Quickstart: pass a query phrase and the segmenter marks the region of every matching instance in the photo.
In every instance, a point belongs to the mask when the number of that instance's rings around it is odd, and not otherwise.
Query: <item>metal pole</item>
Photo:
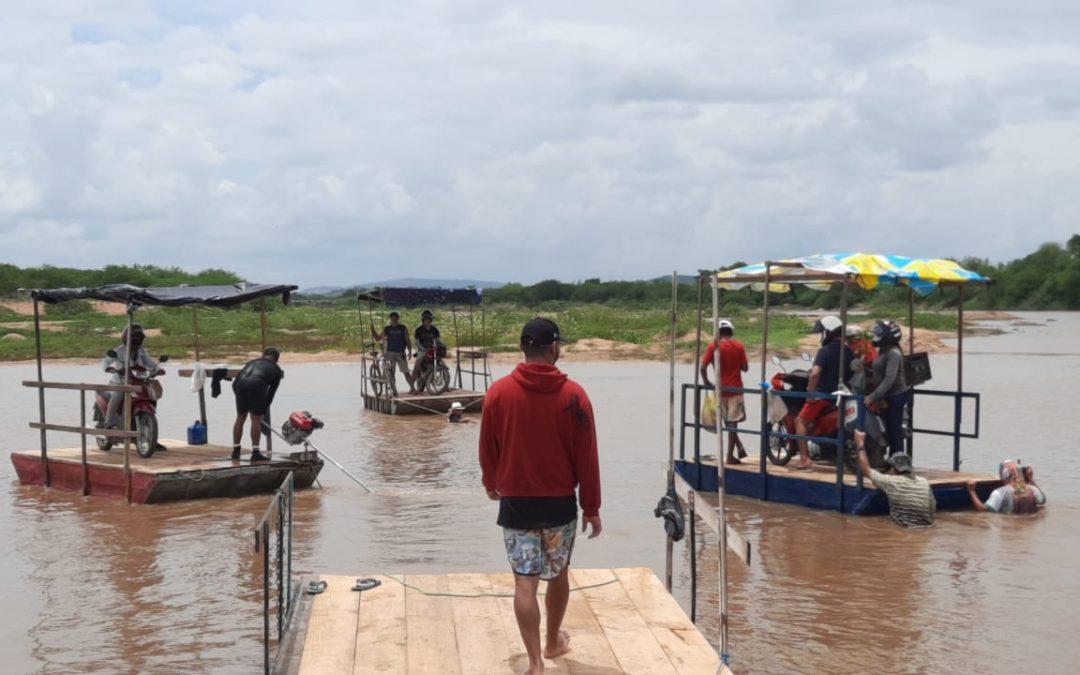
[[[908,286],[908,315],[909,337],[909,349],[908,356],[914,355],[915,345],[914,306],[914,298],[915,294],[914,289]],[[914,392],[912,391],[908,404],[910,429],[914,429]],[[914,432],[906,437],[906,449],[909,456],[913,459],[913,446]],[[914,383],[907,383],[912,390],[914,389]]]
[[[200,336],[200,330],[198,312],[198,306],[192,307],[193,315],[194,343],[194,355],[197,363],[201,361]],[[201,422],[205,427],[207,424],[207,419],[205,395],[204,389],[201,388],[198,392],[198,398],[200,417]]]
[[[845,274],[842,281],[841,296],[841,317],[840,352],[838,380],[838,389],[844,385],[846,372],[850,365],[845,362],[847,332],[847,316],[850,275]],[[843,399],[837,400],[838,406],[837,449],[836,458],[837,509],[843,511],[843,500],[844,440],[845,432]]]
[[[132,329],[135,306],[130,301],[127,306],[127,326],[125,346],[124,384],[128,384],[130,380],[130,371],[132,364]],[[124,443],[124,476],[126,501],[130,503],[132,498],[132,492],[130,462],[131,439],[125,436]],[[120,393],[124,398],[124,431],[132,429],[132,394],[128,392]]]
[[[696,549],[696,524],[695,491],[691,489],[688,494],[689,530],[689,542],[691,577],[691,585],[690,616],[692,623],[696,623],[697,576]]]
[[[704,300],[703,291],[705,276],[709,272],[699,271],[697,295],[697,317],[695,355],[693,364],[694,384],[694,447],[694,459],[697,478],[696,486],[701,487],[701,467],[700,450],[701,430],[700,421],[701,409],[700,370],[702,354],[702,341],[703,333],[702,328]]]
[[[285,501],[281,490],[276,494],[277,508],[277,581],[277,629],[278,643],[280,644],[284,630],[285,608],[284,595],[285,591],[284,566],[284,545],[285,523],[284,519]]]
[[[717,415],[718,489],[718,525],[719,571],[720,645],[721,662],[726,663],[728,659],[728,635],[727,588],[727,543],[725,497],[726,482],[724,472],[723,442],[720,421],[720,410]],[[719,291],[717,278],[712,275],[712,289],[714,328],[714,339],[719,339],[715,322],[719,309]],[[720,357],[718,349],[715,350],[714,363],[716,370],[715,394],[719,408],[721,389]]]
[[[667,487],[670,491],[674,484],[675,411],[675,370],[676,348],[677,314],[677,272],[672,272],[672,293],[670,309],[670,350],[669,377],[669,452],[667,476]],[[666,554],[665,581],[666,587],[670,593],[672,588],[673,566],[673,549],[674,543],[671,537],[666,536]]]
[[[963,346],[964,324],[964,286],[958,286],[957,367],[957,394],[954,400],[954,423],[953,446],[953,471],[959,471],[960,465],[960,430],[962,419],[962,399],[960,395],[963,391]]]
[[[767,458],[770,440],[769,435],[770,427],[769,422],[768,399],[763,389],[759,404],[760,406],[761,426],[759,464],[759,472],[761,479],[761,499],[768,499],[768,489]],[[771,262],[765,261],[765,283],[763,291],[763,335],[761,360],[760,379],[761,387],[768,381],[766,371],[769,330],[769,304],[771,280]],[[790,441],[785,439],[785,443]]]
[[[269,522],[264,521],[262,529],[263,543],[263,585],[264,639],[263,643],[264,651],[264,671],[267,675],[271,672],[270,667],[269,645],[270,637],[269,604],[270,590],[270,581],[269,537]]]
[[[46,421],[44,387],[38,386],[39,410],[39,420],[42,425],[40,432],[40,445],[43,473],[43,483],[47,488],[51,483],[51,478],[47,455],[47,437],[44,425]],[[34,312],[35,344],[37,378],[39,385],[43,382],[43,372],[39,304],[38,300],[34,298],[33,305]]]
[[[89,483],[87,457],[87,446],[86,433],[80,433],[81,443],[82,481],[82,493],[84,496],[88,495],[88,487]],[[87,423],[85,390],[80,390],[79,394],[80,398],[80,426],[86,429]]]

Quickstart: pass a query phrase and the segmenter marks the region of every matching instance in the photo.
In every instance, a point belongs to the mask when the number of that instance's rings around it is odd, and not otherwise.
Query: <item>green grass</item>
[[[482,313],[475,307],[470,324],[469,309],[457,309],[457,336],[455,340],[455,313],[449,308],[433,308],[437,324],[450,348],[460,345],[485,346],[493,351],[516,351],[521,325],[536,315],[548,316],[558,323],[567,342],[593,338],[629,343],[643,347],[659,344],[666,346],[670,339],[670,311],[668,307],[606,304],[548,303],[532,308],[506,304],[492,304]],[[358,353],[370,344],[369,321],[379,327],[386,321],[385,312],[376,311],[370,319],[365,306],[362,315],[356,308],[300,306],[285,307],[278,303],[267,303],[267,342],[287,352],[314,352],[331,350]],[[42,323],[63,322],[64,331],[42,330],[42,351],[46,358],[101,358],[106,350],[117,345],[127,317],[98,313],[88,305],[57,312],[55,307],[48,307]],[[257,304],[227,310],[200,308],[198,314],[201,353],[204,360],[221,360],[261,349],[261,319]],[[146,346],[154,356],[167,353],[174,358],[194,356],[193,308],[145,308],[138,311],[135,319],[147,328],[162,332],[147,338]],[[769,315],[769,349],[793,351],[811,327],[806,318],[777,313]],[[762,317],[760,311],[726,305],[719,314],[736,322],[736,336],[750,349],[761,347]],[[34,358],[33,326],[26,328],[1,327],[0,360],[22,360]],[[685,306],[678,311],[676,333],[678,350],[694,351],[697,320],[695,308]],[[948,313],[925,312],[915,315],[916,327],[955,331],[955,316]],[[419,309],[399,309],[404,324],[412,330],[419,324]],[[0,308],[0,321],[29,321],[28,317]],[[903,314],[874,308],[872,318],[906,317],[906,307]],[[11,338],[12,333],[25,339]]]

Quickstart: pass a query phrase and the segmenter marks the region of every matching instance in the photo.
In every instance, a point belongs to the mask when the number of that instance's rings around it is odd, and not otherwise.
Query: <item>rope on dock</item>
[[[383,576],[396,582],[409,590],[413,590],[430,597],[480,598],[489,597],[503,597],[510,598],[514,597],[514,593],[476,593],[472,594],[466,593],[438,592],[427,591],[396,577],[384,573]],[[606,581],[577,587],[570,588],[570,592],[573,592],[602,587],[608,585],[619,582],[613,571],[612,578]],[[546,595],[542,591],[539,595]]]

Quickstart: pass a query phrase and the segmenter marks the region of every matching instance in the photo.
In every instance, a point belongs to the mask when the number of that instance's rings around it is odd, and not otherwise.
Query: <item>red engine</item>
[[[322,421],[312,416],[310,412],[306,411],[295,411],[290,414],[288,419],[282,426],[282,435],[286,441],[293,445],[297,445],[303,443],[311,434],[315,430],[323,427],[324,425]]]

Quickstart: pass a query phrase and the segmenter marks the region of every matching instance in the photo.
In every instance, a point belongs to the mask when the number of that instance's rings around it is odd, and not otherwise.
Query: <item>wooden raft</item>
[[[278,662],[278,672],[306,675],[386,673],[510,674],[527,670],[528,661],[514,616],[512,573],[470,574],[374,576],[383,583],[373,590],[358,592],[350,590],[358,577],[321,576],[329,585],[325,592],[300,605],[290,637]],[[547,672],[605,675],[616,673],[716,675],[720,664],[717,654],[649,568],[570,569],[572,593],[563,626],[571,633],[571,652],[545,662]],[[482,596],[478,597],[446,597],[437,593]]]
[[[450,389],[440,394],[431,394],[423,393],[417,394],[399,393],[399,395],[389,397],[364,394],[363,398],[366,409],[394,415],[433,414],[446,414],[454,402],[460,403],[465,409],[465,413],[479,413],[482,409],[485,393],[466,389]]]
[[[766,461],[766,471],[771,474],[802,480],[836,484],[836,468],[833,460],[815,463],[810,471],[798,471],[792,470],[799,458],[793,458],[787,466],[778,466]],[[931,486],[964,486],[969,479],[980,483],[1001,483],[998,478],[989,474],[935,469],[915,468],[915,474],[926,478]],[[756,474],[760,473],[759,455],[749,454],[737,465],[725,464],[725,471],[735,471]],[[845,468],[844,483],[849,486],[857,486],[857,477]],[[715,457],[702,457],[702,465],[718,466]],[[868,478],[864,478],[864,485],[873,488]]]

